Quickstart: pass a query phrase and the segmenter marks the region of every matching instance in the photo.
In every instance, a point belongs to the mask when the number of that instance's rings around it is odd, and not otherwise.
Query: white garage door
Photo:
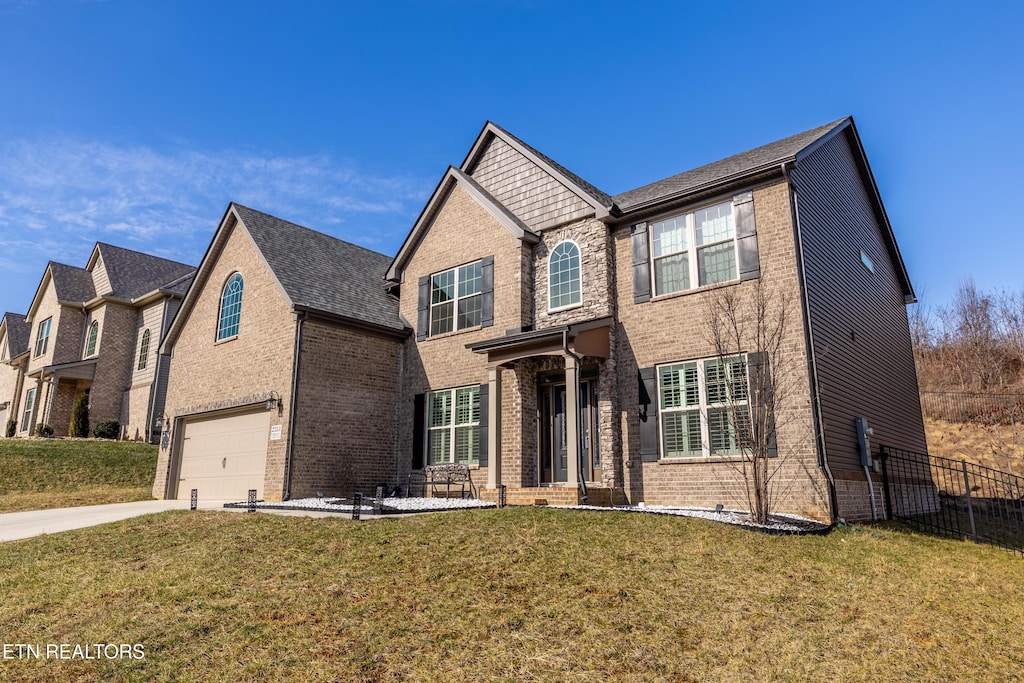
[[[246,500],[250,489],[257,489],[257,499],[262,499],[269,431],[269,411],[254,412],[187,422],[184,427],[178,490],[178,499],[189,499],[192,489],[197,489],[199,499],[242,501]]]

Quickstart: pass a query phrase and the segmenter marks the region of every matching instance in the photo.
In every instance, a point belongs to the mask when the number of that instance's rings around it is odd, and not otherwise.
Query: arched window
[[[236,336],[238,332],[242,302],[243,284],[243,279],[240,273],[235,273],[228,280],[223,289],[217,334],[218,341]]]
[[[555,309],[581,304],[581,276],[580,253],[579,247],[573,241],[565,241],[560,243],[553,249],[549,258],[549,309]]]
[[[89,328],[85,357],[87,358],[95,355],[98,338],[98,333],[99,325],[98,321],[93,321]]]
[[[150,329],[145,329],[141,337],[138,360],[137,369],[142,370],[147,367],[148,357],[150,342]]]

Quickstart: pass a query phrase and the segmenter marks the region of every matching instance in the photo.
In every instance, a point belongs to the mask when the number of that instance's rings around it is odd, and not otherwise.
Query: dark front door
[[[541,390],[540,401],[541,410],[540,459],[539,467],[540,483],[567,483],[568,476],[567,407],[566,383],[544,385]],[[579,432],[583,441],[583,454],[581,468],[584,479],[589,481],[594,470],[597,447],[594,428],[594,419],[596,402],[590,382],[585,381],[581,383],[581,399],[579,403],[582,415]]]

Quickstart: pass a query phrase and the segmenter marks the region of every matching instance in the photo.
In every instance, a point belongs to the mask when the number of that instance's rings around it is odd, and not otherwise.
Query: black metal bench
[[[467,498],[467,487],[472,494],[472,486],[469,466],[464,464],[443,464],[427,466],[422,472],[414,472],[410,474],[410,496],[415,491],[420,491],[422,496],[426,496],[428,485],[431,497],[440,497],[443,488],[444,498],[451,498],[454,490],[458,490],[458,498]]]

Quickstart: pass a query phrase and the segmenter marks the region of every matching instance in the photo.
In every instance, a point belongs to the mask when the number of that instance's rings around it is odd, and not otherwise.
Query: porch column
[[[488,449],[488,475],[487,486],[492,489],[497,488],[501,481],[501,366],[489,366],[488,371],[487,441]]]
[[[579,367],[576,358],[567,354],[565,358],[566,404],[566,429],[567,467],[567,486],[572,487],[579,487],[579,448],[580,442],[579,433]]]

